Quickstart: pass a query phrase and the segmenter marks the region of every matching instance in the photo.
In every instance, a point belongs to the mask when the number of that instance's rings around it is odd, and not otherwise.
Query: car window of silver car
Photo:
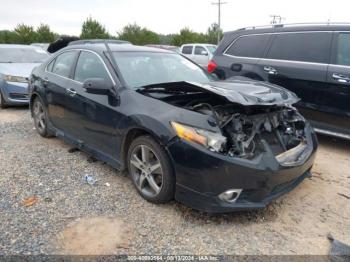
[[[204,47],[200,46],[197,46],[196,45],[194,54],[197,55],[204,55],[202,56],[208,55],[208,53],[206,49]]]
[[[183,54],[192,54],[193,48],[193,46],[183,46],[182,51]]]

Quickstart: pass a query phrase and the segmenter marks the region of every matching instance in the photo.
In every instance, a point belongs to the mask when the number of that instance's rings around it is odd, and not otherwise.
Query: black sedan
[[[315,156],[317,141],[314,131],[293,106],[299,100],[294,94],[276,85],[242,79],[219,81],[210,76],[197,65],[178,54],[165,50],[127,45],[95,43],[69,46],[57,52],[45,63],[33,70],[30,82],[30,106],[36,129],[42,137],[57,136],[119,170],[127,170],[136,188],[142,197],[154,203],[164,203],[175,199],[193,208],[210,212],[226,212],[235,210],[264,207],[274,199],[291,190],[309,175]]]

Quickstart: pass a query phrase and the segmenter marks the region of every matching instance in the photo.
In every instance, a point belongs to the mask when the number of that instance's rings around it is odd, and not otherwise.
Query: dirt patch
[[[0,123],[9,123],[21,121],[28,113],[28,112],[27,108],[9,108],[11,109],[1,110],[0,111]]]
[[[93,218],[83,218],[66,227],[61,236],[59,241],[62,248],[62,253],[66,254],[83,255],[110,255],[120,253],[120,249],[128,249],[130,239],[129,232],[122,221],[116,218],[100,217]]]

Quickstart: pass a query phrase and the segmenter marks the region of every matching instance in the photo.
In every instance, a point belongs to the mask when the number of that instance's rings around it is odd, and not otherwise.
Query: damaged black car
[[[274,199],[290,191],[310,175],[317,147],[317,139],[312,127],[293,106],[298,100],[295,94],[275,85],[243,79],[231,79],[220,81],[209,75],[197,65],[180,55],[170,51],[146,47],[99,42],[94,44],[71,45],[58,51],[45,63],[33,71],[30,81],[30,107],[36,130],[43,137],[57,136],[121,171],[127,170],[139,194],[148,201],[155,203],[164,203],[174,199],[196,209],[208,212],[223,212],[264,207]]]

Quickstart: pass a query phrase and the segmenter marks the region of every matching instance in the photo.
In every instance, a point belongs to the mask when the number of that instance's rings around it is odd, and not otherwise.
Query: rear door
[[[234,40],[228,48],[224,52],[222,56],[216,56],[214,60],[218,64],[220,71],[220,78],[229,78],[235,76],[244,76],[256,79],[255,71],[255,67],[258,62],[264,55],[269,42],[271,36],[267,34],[262,34],[260,35],[246,35],[240,36]]]
[[[350,32],[338,32],[334,34],[332,62],[329,66],[327,74],[328,93],[327,98],[327,110],[332,113],[333,117],[328,124],[332,126],[327,129],[331,129],[336,132],[346,133],[350,136]]]
[[[59,55],[52,61],[47,66],[44,80],[45,92],[48,105],[48,115],[52,124],[57,128],[64,131],[67,127],[66,115],[65,114],[66,91],[68,84],[69,77],[71,76],[75,61],[78,55],[78,51],[71,50],[73,51],[67,51]]]
[[[298,104],[304,116],[312,120],[323,119],[322,121],[327,121],[326,107],[329,105],[329,96],[331,91],[327,83],[327,70],[330,59],[332,36],[332,32],[284,32],[273,34],[272,44],[269,48],[266,58],[260,60],[256,68],[256,72],[264,78],[264,80],[284,87],[296,93],[302,101]]]

